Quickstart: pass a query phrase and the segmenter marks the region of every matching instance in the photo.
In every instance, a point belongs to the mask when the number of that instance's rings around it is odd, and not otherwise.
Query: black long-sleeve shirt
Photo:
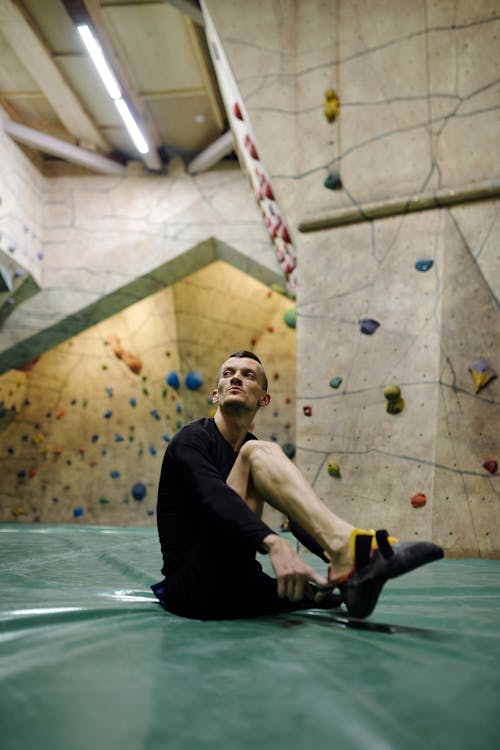
[[[253,559],[264,538],[273,532],[247,505],[243,499],[225,482],[238,455],[220,433],[213,419],[204,418],[185,426],[172,438],[164,456],[160,478],[157,509],[157,521],[164,566],[161,572],[166,576],[172,574],[183,562],[200,539],[208,537],[213,554],[230,555],[248,562]],[[256,439],[254,435],[248,433],[244,441]]]

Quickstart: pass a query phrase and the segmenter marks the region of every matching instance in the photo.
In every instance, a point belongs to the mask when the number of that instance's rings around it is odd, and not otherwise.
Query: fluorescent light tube
[[[87,25],[79,25],[77,28],[96,68],[111,98],[115,100],[121,98],[122,94],[118,82],[110,69],[104,57],[101,46],[95,38]]]
[[[136,147],[141,154],[145,154],[149,152],[149,147],[138,127],[125,101],[121,99],[115,99],[115,105],[119,112]]]

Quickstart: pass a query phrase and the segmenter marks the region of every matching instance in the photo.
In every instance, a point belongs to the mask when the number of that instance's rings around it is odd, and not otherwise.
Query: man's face
[[[265,377],[263,367],[255,360],[245,357],[241,358],[233,357],[225,361],[219,370],[218,387],[212,394],[214,403],[218,403],[221,408],[244,410],[255,412],[261,406],[268,405],[270,398],[263,386]]]

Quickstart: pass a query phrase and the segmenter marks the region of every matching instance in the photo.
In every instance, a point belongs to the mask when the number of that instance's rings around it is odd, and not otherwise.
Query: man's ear
[[[218,403],[218,390],[216,389],[215,388],[212,392],[212,403]]]
[[[267,392],[264,397],[259,401],[259,406],[266,406],[270,403],[271,397]]]

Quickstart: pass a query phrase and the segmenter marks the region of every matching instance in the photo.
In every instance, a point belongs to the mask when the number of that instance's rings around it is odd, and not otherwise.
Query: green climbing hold
[[[285,311],[283,318],[286,325],[291,328],[296,329],[296,308],[290,308]]]
[[[110,503],[110,500],[104,497],[102,497],[99,499],[99,503],[102,505],[105,505]]]
[[[333,190],[338,190],[342,188],[342,183],[340,175],[337,170],[330,170],[323,184],[325,188]]]
[[[336,389],[340,386],[343,381],[342,377],[338,376],[335,376],[330,380],[329,384],[332,388]]]
[[[341,473],[339,465],[335,463],[332,462],[328,464],[328,474],[333,477],[339,478],[341,477]]]

